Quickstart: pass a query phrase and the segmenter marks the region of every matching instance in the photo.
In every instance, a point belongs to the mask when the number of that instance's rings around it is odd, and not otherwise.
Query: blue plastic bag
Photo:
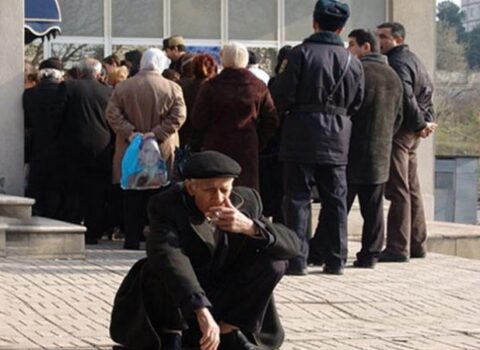
[[[165,161],[162,156],[157,142],[152,138],[143,139],[142,135],[136,135],[126,150],[122,160],[121,169],[121,186],[123,189],[136,190],[156,189],[168,185],[168,171]]]

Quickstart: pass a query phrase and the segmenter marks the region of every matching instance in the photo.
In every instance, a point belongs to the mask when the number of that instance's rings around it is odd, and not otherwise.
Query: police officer
[[[331,274],[342,274],[347,255],[347,214],[346,197],[347,193],[346,170],[351,129],[350,117],[360,108],[363,97],[364,74],[361,63],[345,49],[343,40],[339,36],[350,14],[348,5],[335,0],[319,0],[315,6],[313,16],[314,33],[291,51],[282,65],[282,72],[274,83],[273,94],[277,106],[283,111],[289,111],[285,118],[281,141],[279,158],[284,162],[284,212],[287,226],[295,231],[302,241],[301,255],[291,260],[288,273],[296,275],[305,275],[309,250],[307,231],[310,209],[312,183],[316,182],[321,199],[322,209],[317,229],[310,248],[315,255],[317,262],[325,263],[324,272]]]

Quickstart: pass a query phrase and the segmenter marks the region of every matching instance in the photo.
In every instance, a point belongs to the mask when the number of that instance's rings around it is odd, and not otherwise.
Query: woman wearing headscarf
[[[139,73],[117,85],[107,107],[107,118],[116,135],[115,153],[113,162],[114,174],[114,183],[119,183],[121,175],[121,161],[128,145],[135,135],[140,134],[145,138],[154,137],[158,143],[163,157],[166,161],[169,169],[172,169],[174,158],[174,150],[179,144],[178,130],[186,119],[186,109],[182,91],[179,85],[164,78],[161,73],[167,65],[167,58],[161,50],[153,48],[145,51],[141,60]],[[149,197],[159,190],[124,190],[124,200],[125,218],[124,227],[126,239],[124,247],[128,249],[139,249],[139,244],[146,219],[146,207]]]
[[[224,68],[221,73],[203,84],[197,97],[193,113],[192,123],[194,128],[203,134],[202,148],[206,150],[214,150],[224,153],[238,162],[242,168],[242,172],[234,184],[259,189],[259,152],[274,134],[278,126],[277,114],[267,86],[246,69],[248,61],[248,52],[245,46],[234,42],[224,46],[221,52],[222,63]]]

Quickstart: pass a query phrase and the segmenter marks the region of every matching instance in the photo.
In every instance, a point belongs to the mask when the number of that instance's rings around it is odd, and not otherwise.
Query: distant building
[[[480,24],[480,0],[462,0],[461,5],[462,10],[465,14],[464,25],[467,32],[472,30]]]

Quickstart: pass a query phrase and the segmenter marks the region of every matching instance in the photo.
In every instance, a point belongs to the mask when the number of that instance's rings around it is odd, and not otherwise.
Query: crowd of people
[[[375,33],[360,28],[348,34],[348,50],[339,35],[349,15],[348,6],[335,2],[335,13],[323,12],[321,0],[316,6],[315,33],[296,47],[285,46],[280,50],[273,78],[259,68],[259,57],[240,43],[230,42],[221,49],[220,62],[207,53],[195,54],[188,52],[183,36],[173,36],[163,41],[163,50],[152,48],[142,52],[135,50],[126,53],[123,62],[114,54],[100,62],[90,57],[66,71],[58,58],[49,58],[40,63],[37,74],[29,68],[23,100],[26,132],[26,161],[29,165],[27,195],[35,199],[34,214],[86,225],[86,244],[95,244],[104,234],[119,230],[125,237],[124,248],[139,249],[147,222],[146,209],[150,197],[163,189],[143,191],[121,189],[119,185],[122,157],[130,141],[138,134],[155,138],[168,165],[172,179],[176,177],[175,150],[179,147],[195,152],[202,150],[217,150],[236,160],[243,169],[234,185],[253,188],[261,193],[265,215],[295,231],[301,242],[301,254],[291,260],[287,274],[306,275],[308,264],[323,265],[326,273],[342,274],[347,254],[347,215],[357,195],[364,222],[361,251],[357,253],[356,267],[374,267],[378,261],[402,261],[425,256],[426,226],[417,173],[416,150],[421,139],[429,136],[436,127],[432,105],[432,84],[424,66],[405,43],[406,29],[399,23],[385,23],[378,26]],[[317,228],[312,233],[311,220],[312,192],[322,205]],[[383,196],[391,201],[387,224],[383,220]],[[382,252],[386,227],[386,247]]]
[[[139,348],[150,348],[161,339],[163,349],[181,349],[181,335],[192,317],[198,321],[201,349],[259,349],[254,343],[277,348],[283,338],[271,293],[283,274],[302,276],[308,274],[308,265],[320,265],[326,274],[343,275],[347,257],[347,216],[357,196],[363,220],[362,246],[353,265],[359,268],[373,268],[379,262],[405,262],[426,256],[426,224],[417,171],[417,149],[421,140],[436,130],[432,100],[433,86],[424,65],[405,43],[406,31],[401,23],[389,22],[378,25],[375,32],[359,28],[348,33],[348,49],[340,35],[350,15],[349,6],[336,0],[318,0],[313,13],[314,33],[295,47],[285,46],[279,52],[273,78],[258,67],[259,56],[235,41],[222,46],[219,63],[212,55],[188,53],[183,36],[165,38],[162,49],[126,52],[124,62],[113,54],[101,62],[89,57],[67,72],[58,58],[45,59],[38,67],[38,76],[29,72],[23,100],[26,131],[26,161],[29,165],[27,195],[35,198],[34,214],[86,225],[86,244],[96,244],[103,235],[117,227],[124,235],[124,249],[140,249],[146,224],[150,223],[147,245],[148,262],[136,263],[118,293],[112,317],[112,335],[117,342]],[[166,188],[135,190],[120,188],[121,162],[129,143],[137,136],[156,140],[169,169],[172,184]],[[124,293],[133,293],[145,287],[145,295],[132,298],[137,318],[130,322],[132,305],[125,305]],[[322,204],[315,231],[311,227],[313,197]],[[386,225],[383,214],[383,197],[391,201]],[[129,337],[139,329],[151,332],[133,341]],[[179,148],[188,159],[182,168],[179,163]],[[256,298],[244,298],[250,291]]]

